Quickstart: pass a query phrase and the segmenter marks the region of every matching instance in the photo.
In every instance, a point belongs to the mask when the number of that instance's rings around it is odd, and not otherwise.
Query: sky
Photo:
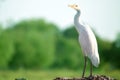
[[[18,22],[21,20],[35,18],[45,18],[47,21],[52,22],[58,25],[60,29],[65,29],[72,24],[73,24],[73,19],[76,12],[76,11],[68,7],[68,4],[78,4],[80,7],[81,11],[81,15],[80,19],[85,23],[86,23],[91,26],[100,37],[107,39],[114,40],[116,36],[117,33],[120,32],[120,0],[0,0],[0,23],[5,24],[3,25],[8,24],[8,22],[12,20],[14,22]]]

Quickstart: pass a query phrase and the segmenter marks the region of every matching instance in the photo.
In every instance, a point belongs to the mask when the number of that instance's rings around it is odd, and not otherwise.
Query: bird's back
[[[97,67],[99,64],[99,58],[98,49],[97,42],[95,36],[92,31],[88,25],[78,25],[81,26],[79,30],[80,30],[79,33],[79,41],[84,55],[88,57],[91,61],[93,65]]]

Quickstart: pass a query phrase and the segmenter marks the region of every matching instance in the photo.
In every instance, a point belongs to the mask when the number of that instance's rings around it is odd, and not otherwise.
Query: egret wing
[[[81,31],[80,29],[79,41],[81,46],[81,48],[85,56],[89,56],[88,57],[92,62],[93,65],[97,67],[99,63],[99,58],[98,51],[97,42],[95,37],[92,31],[89,26],[87,26],[81,25],[84,27]]]

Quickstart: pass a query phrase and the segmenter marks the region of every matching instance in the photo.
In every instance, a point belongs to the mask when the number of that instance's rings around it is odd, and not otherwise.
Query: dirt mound
[[[116,80],[118,79],[111,78],[104,75],[95,75],[93,76],[80,78],[64,78],[58,77],[55,79],[53,80]]]

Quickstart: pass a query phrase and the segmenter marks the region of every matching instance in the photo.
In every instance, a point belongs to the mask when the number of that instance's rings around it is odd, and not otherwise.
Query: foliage
[[[120,68],[120,64],[119,60],[120,56],[120,32],[117,36],[116,40],[113,42],[111,49],[109,52],[109,56],[108,60],[110,61],[112,65],[116,65],[111,67],[114,67],[112,68],[118,67],[116,68]]]
[[[78,34],[74,26],[70,26],[70,28],[67,28],[65,31],[64,29],[63,35],[64,33],[64,37],[68,38],[72,38],[78,40]]]
[[[112,46],[112,42],[111,41],[102,39],[96,34],[96,36],[98,44],[98,49],[100,57],[100,66],[104,66],[106,63],[109,63],[108,57],[111,57],[107,55],[111,54],[108,52],[110,51]],[[101,64],[102,64],[103,65],[101,65]]]
[[[12,56],[12,60],[10,60],[9,65],[12,68],[17,68],[21,67],[26,68],[47,68],[51,65],[54,60],[55,49],[56,35],[56,34],[58,30],[54,24],[48,23],[43,20],[30,20],[28,21],[23,21],[17,24],[11,28],[6,29],[5,33],[8,32],[6,35],[8,36],[10,35],[14,43],[12,43],[11,45],[10,40],[5,38],[4,42],[1,41],[1,43],[5,43],[10,48],[7,48],[11,50],[12,46],[14,47],[14,52],[10,52],[11,51],[6,50],[6,54],[9,53],[9,52],[15,55]],[[5,50],[6,47],[3,47],[0,49]],[[1,52],[1,55],[5,53],[3,52]],[[5,40],[9,40],[9,41],[5,41]],[[3,35],[2,35],[3,37],[5,36]]]
[[[83,57],[81,53],[81,48],[80,50],[78,42],[74,39],[67,39],[63,37],[62,37],[60,38],[59,39],[57,43],[57,47],[55,64],[54,65],[61,68],[74,69],[76,69],[81,68],[79,67],[84,64],[81,63],[83,63],[82,59],[83,61]]]
[[[4,69],[8,67],[8,64],[10,60],[11,60],[13,55],[14,55],[14,51],[13,40],[12,42],[11,38],[9,34],[7,34],[7,31],[6,33],[2,33],[2,35],[0,35],[0,69]]]
[[[72,26],[63,31],[59,30],[55,24],[51,23],[48,22],[42,19],[33,19],[29,20],[24,20],[18,23],[13,25],[8,25],[11,26],[3,30],[1,26],[0,28],[0,69],[13,68],[11,69],[17,68],[36,69],[56,68],[79,69],[82,69],[84,61],[83,62],[83,57],[80,46],[78,42],[78,36],[77,32],[74,27],[75,26]],[[111,42],[111,41],[100,38],[100,36],[95,33],[97,39],[99,51],[101,62],[100,66],[101,68],[105,66],[103,65],[110,64],[110,68],[120,68],[119,60],[120,54],[120,35],[119,33],[115,41]],[[114,57],[113,55],[114,53]]]

